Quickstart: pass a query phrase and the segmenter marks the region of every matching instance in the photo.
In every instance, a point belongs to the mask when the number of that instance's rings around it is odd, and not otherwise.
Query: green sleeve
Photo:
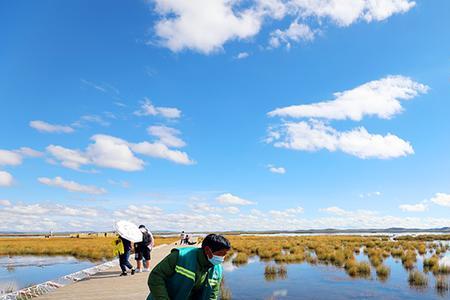
[[[219,299],[220,289],[222,282],[218,283],[220,284],[216,284],[212,290],[211,297],[210,295],[210,300],[217,300]]]
[[[170,300],[166,285],[166,280],[172,276],[175,272],[175,267],[178,260],[178,251],[173,251],[167,256],[153,269],[148,278],[148,285],[150,289],[151,294],[154,300]]]

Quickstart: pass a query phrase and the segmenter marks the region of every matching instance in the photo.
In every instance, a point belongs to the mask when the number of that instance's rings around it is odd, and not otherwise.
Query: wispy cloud
[[[273,173],[280,174],[284,174],[286,173],[286,169],[283,167],[277,167],[271,164],[270,164],[268,165],[267,166],[268,170]]]
[[[44,121],[38,120],[33,120],[35,121],[30,121],[29,126],[41,132],[48,133],[71,133],[75,131],[72,127],[65,125],[61,125],[51,124]]]
[[[134,112],[135,115],[140,116],[161,116],[168,119],[177,119],[181,117],[181,112],[182,111],[177,108],[171,107],[162,107],[154,106],[150,100],[151,99],[145,98],[141,105],[140,109]]]
[[[95,186],[89,185],[83,185],[74,181],[66,180],[58,176],[52,179],[46,177],[42,177],[38,178],[38,181],[43,184],[50,186],[62,188],[68,191],[72,192],[76,192],[90,194],[98,195],[106,193],[106,190],[103,188],[99,188]]]

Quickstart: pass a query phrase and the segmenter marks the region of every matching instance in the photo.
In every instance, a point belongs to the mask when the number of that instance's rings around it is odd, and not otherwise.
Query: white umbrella
[[[134,243],[141,242],[143,238],[143,235],[138,226],[133,223],[132,223],[128,221],[122,220],[115,223],[115,229],[120,236]]]

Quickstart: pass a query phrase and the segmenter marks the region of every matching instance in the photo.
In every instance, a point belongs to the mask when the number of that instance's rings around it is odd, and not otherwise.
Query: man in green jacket
[[[229,242],[224,236],[213,234],[208,234],[203,241],[201,248],[188,247],[175,249],[156,266],[151,273],[148,279],[148,284],[151,293],[146,300],[215,300],[219,298],[220,288],[222,277],[222,264],[225,256],[231,247]]]

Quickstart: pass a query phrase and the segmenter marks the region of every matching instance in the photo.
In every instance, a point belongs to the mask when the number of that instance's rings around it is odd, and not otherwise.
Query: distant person
[[[180,235],[180,245],[183,245],[184,243],[185,236],[185,232],[183,230]]]
[[[224,236],[213,234],[208,234],[203,241],[201,248],[189,247],[175,249],[158,264],[150,274],[148,281],[148,285],[150,289],[150,293],[146,300],[170,300],[199,299],[218,300],[222,278],[222,264],[225,256],[231,247],[229,242]]]
[[[149,267],[151,256],[151,251],[154,245],[154,241],[153,237],[151,233],[144,225],[140,225],[139,228],[141,230],[143,237],[142,242],[136,243],[134,245],[135,254],[135,258],[137,265],[136,272],[149,272]],[[142,260],[144,260],[144,268],[142,268]]]
[[[133,267],[129,261],[129,257],[131,252],[131,242],[123,237],[120,236],[114,241],[115,245],[115,250],[114,248],[115,255],[119,255],[119,264],[122,271],[123,272],[119,275],[122,276],[127,276],[127,268],[131,270],[131,275],[134,275],[135,271]]]
[[[185,235],[184,244],[189,245],[189,240],[190,238],[188,234]]]

